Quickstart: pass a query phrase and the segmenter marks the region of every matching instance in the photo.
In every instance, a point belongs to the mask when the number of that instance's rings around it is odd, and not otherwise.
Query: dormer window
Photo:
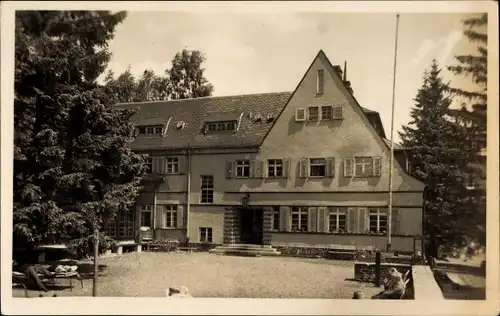
[[[153,134],[161,135],[163,132],[163,126],[140,126],[138,129],[140,134],[155,135]]]
[[[205,124],[205,132],[211,132],[209,133],[218,132],[233,131],[235,130],[237,125],[237,121],[222,121],[220,122],[209,122]]]

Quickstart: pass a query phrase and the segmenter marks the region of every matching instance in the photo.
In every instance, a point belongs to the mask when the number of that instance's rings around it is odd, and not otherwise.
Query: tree
[[[15,84],[14,117],[15,121],[14,152],[14,185],[13,222],[14,244],[18,246],[31,246],[43,243],[64,243],[72,238],[86,238],[95,226],[100,226],[115,215],[117,211],[127,209],[134,203],[143,171],[143,157],[132,153],[126,145],[133,140],[133,126],[130,119],[134,112],[117,109],[113,105],[117,100],[105,89],[97,85],[96,80],[105,69],[110,57],[107,44],[112,37],[115,28],[125,17],[125,12],[113,13],[105,11],[17,11],[16,16],[15,39]]]
[[[464,194],[467,188],[469,161],[472,155],[471,136],[467,128],[453,123],[446,117],[452,100],[448,92],[448,85],[443,82],[440,76],[441,70],[434,59],[429,71],[425,73],[422,87],[418,91],[415,100],[415,105],[411,111],[411,120],[408,126],[403,126],[400,136],[404,147],[409,148],[411,152],[412,174],[423,181],[426,185],[426,194],[424,203],[426,212],[425,220],[426,236],[429,242],[427,254],[436,256],[438,247],[458,248],[468,243],[470,234],[468,226],[471,213],[469,209],[462,206],[466,201]]]
[[[202,68],[202,64],[206,59],[200,51],[190,51],[183,48],[183,51],[176,54],[172,61],[172,67],[166,71],[168,86],[168,94],[171,99],[180,99],[204,97],[212,95],[213,87],[204,76],[204,69]]]

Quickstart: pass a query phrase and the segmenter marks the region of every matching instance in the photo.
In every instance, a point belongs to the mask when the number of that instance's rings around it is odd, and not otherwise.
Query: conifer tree
[[[18,246],[31,246],[43,243],[59,243],[88,236],[96,225],[100,226],[119,211],[127,209],[134,203],[143,171],[143,157],[132,153],[127,146],[133,136],[133,126],[130,119],[134,112],[121,110],[113,106],[116,100],[103,88],[97,85],[96,80],[105,69],[110,58],[106,43],[113,37],[114,28],[125,18],[125,13],[112,13],[105,11],[17,11],[16,15],[15,36],[15,89],[14,112],[15,121],[14,158],[14,189],[13,222],[14,244]]]
[[[428,242],[426,254],[436,256],[438,247],[458,248],[467,243],[468,237],[463,228],[469,211],[460,205],[464,202],[463,193],[466,189],[468,163],[471,158],[471,145],[470,136],[466,128],[451,122],[447,117],[448,110],[451,103],[451,99],[447,91],[448,87],[442,80],[440,76],[441,70],[434,59],[429,71],[425,72],[422,86],[418,91],[415,100],[415,105],[411,111],[411,120],[408,126],[403,126],[400,136],[404,147],[411,149],[412,174],[426,183],[425,206],[425,235]]]

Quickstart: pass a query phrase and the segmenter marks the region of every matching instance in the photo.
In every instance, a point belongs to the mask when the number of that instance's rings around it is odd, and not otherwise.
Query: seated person
[[[400,299],[405,292],[405,285],[402,278],[402,274],[394,268],[389,268],[389,279],[388,283],[384,286],[385,290],[373,296],[372,295],[372,299]]]

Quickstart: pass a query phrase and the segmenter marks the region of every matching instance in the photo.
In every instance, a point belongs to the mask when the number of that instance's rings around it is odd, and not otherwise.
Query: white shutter
[[[299,161],[299,176],[300,178],[304,178],[308,177],[308,161],[310,161],[306,158],[304,158]]]
[[[381,157],[377,156],[375,157],[373,157],[373,169],[372,167],[373,176],[380,176],[381,174]]]
[[[183,206],[179,205],[177,207],[177,228],[179,229],[183,229],[184,227],[184,210]]]
[[[356,231],[356,208],[348,208],[347,216],[348,226],[347,224],[347,229],[349,233],[355,233]]]
[[[359,208],[358,211],[358,230],[356,230],[360,233],[365,233],[365,232],[367,228],[367,217],[368,219],[367,213],[367,209],[365,208]]]
[[[283,178],[288,178],[290,173],[290,159],[282,159],[283,167],[282,165],[283,171]]]
[[[326,159],[326,176],[329,177],[334,177],[335,175],[335,158],[331,157]]]
[[[316,208],[314,207],[310,207],[308,210],[308,231],[311,232],[315,232],[317,231],[316,218],[315,214]]]

